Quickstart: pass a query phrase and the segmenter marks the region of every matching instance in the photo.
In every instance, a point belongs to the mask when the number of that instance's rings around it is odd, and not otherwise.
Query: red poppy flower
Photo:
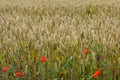
[[[97,78],[101,73],[100,69],[98,69],[93,75],[94,78]]]
[[[47,60],[46,56],[42,56],[40,60],[40,62],[45,62]]]
[[[86,54],[90,51],[88,49],[84,49],[82,52],[85,54]]]
[[[7,70],[10,68],[6,67],[2,69],[2,73],[3,72],[9,71]]]
[[[17,77],[22,76],[23,72],[22,74],[22,71],[20,71],[16,73],[13,75]]]

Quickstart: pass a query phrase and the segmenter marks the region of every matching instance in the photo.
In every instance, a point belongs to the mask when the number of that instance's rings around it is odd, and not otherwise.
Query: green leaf
[[[66,69],[70,64],[72,62],[70,62],[72,58],[71,56],[66,62],[64,66]]]

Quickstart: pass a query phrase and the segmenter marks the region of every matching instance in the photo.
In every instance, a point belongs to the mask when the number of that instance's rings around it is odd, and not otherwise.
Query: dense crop
[[[118,0],[61,0],[0,0],[0,80],[96,80],[120,80],[120,1]]]

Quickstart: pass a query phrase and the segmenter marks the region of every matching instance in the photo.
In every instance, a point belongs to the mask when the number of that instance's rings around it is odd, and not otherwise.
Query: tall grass
[[[92,76],[99,67],[101,71],[100,77],[99,75],[96,80],[116,80],[120,80],[120,35],[120,4],[119,0],[104,0],[106,1],[98,0],[4,0],[0,2],[0,69],[5,67],[9,67],[9,70],[5,73],[0,71],[0,80],[58,80],[95,80]],[[14,74],[18,71],[22,71],[23,75],[19,77],[15,77]],[[43,56],[47,56],[47,61],[42,63],[39,59]],[[84,54],[82,51],[85,49],[89,50],[88,54]]]

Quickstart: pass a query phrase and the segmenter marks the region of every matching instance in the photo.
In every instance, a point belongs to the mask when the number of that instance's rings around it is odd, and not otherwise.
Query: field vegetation
[[[0,0],[0,80],[120,80],[120,0]]]

